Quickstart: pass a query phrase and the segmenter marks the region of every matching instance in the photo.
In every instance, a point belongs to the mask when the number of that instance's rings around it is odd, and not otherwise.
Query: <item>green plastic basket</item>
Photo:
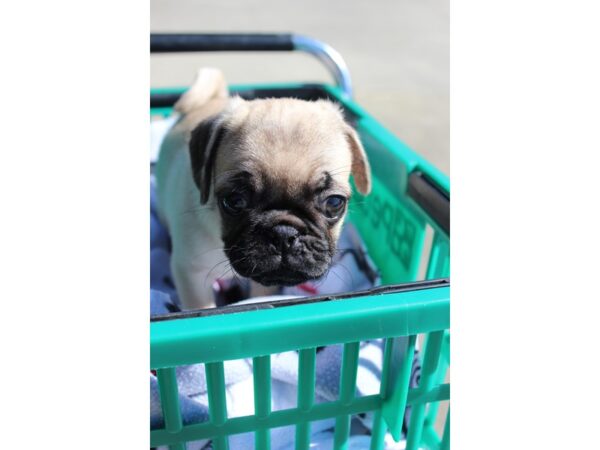
[[[150,367],[157,372],[165,428],[150,431],[152,447],[166,445],[173,449],[186,449],[186,442],[210,438],[214,449],[228,449],[228,436],[240,433],[254,432],[256,449],[270,449],[270,429],[290,425],[296,426],[295,449],[309,449],[310,423],[328,418],[335,418],[335,450],[348,448],[351,415],[374,412],[370,449],[383,449],[386,431],[398,441],[402,436],[402,425],[407,405],[412,408],[406,439],[406,450],[449,448],[449,416],[438,418],[440,402],[450,399],[450,384],[445,381],[449,364],[449,182],[447,177],[401,142],[348,97],[340,87],[327,85],[271,84],[234,86],[230,90],[247,98],[289,96],[309,99],[329,97],[343,106],[348,119],[356,128],[366,149],[373,171],[373,191],[367,198],[354,193],[348,218],[359,230],[371,257],[380,270],[385,286],[364,292],[292,302],[259,304],[169,315],[153,319],[150,326]],[[183,426],[175,374],[175,368],[192,364],[205,364],[210,414],[209,422]],[[228,419],[225,398],[224,361],[246,358],[253,362],[255,415]],[[299,351],[297,408],[271,412],[270,355],[293,350]],[[327,403],[314,404],[316,348],[336,344],[344,344],[339,400]],[[382,338],[386,341],[380,391],[377,395],[355,397],[359,344],[363,341]],[[151,114],[166,116],[183,89],[154,89],[152,93]],[[413,357],[419,334],[423,335],[422,370],[418,388],[409,388]],[[395,358],[394,346],[405,346],[401,360]]]

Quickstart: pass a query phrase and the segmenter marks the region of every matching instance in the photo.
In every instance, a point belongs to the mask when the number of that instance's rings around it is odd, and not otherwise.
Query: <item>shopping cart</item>
[[[247,51],[304,51],[318,57],[332,73],[336,85],[296,83],[231,86],[230,91],[247,99],[273,97],[294,97],[308,100],[329,99],[340,104],[347,119],[359,133],[372,167],[372,193],[365,197],[353,192],[348,220],[357,228],[381,274],[383,285],[367,291],[177,313],[154,317],[151,322],[151,367],[158,379],[164,427],[151,431],[151,445],[185,450],[187,442],[210,439],[214,449],[227,449],[229,435],[254,432],[256,449],[270,449],[270,429],[295,425],[295,449],[308,449],[310,444],[310,423],[328,418],[335,418],[334,449],[347,449],[352,415],[374,412],[370,449],[382,449],[387,431],[397,440],[406,438],[406,450],[449,448],[449,408],[438,407],[450,399],[450,384],[446,381],[449,362],[449,181],[447,177],[400,141],[352,100],[352,86],[347,68],[340,55],[329,46],[309,37],[286,34],[152,34],[150,52]],[[193,364],[205,364],[210,421],[183,426],[175,368]],[[228,418],[225,396],[224,362],[243,358],[252,359],[254,380],[254,415]],[[270,355],[289,351],[299,351],[297,407],[271,412]],[[338,401],[314,404],[316,348],[343,344],[343,355]],[[383,338],[385,346],[380,392],[374,395],[354,396],[360,342]],[[151,90],[151,116],[168,116],[184,88]],[[411,370],[417,342],[423,340],[422,371],[418,387],[410,388]],[[411,408],[410,420],[404,434],[402,428],[407,406]]]

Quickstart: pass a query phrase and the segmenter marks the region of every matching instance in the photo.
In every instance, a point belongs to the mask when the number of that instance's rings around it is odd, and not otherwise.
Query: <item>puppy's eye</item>
[[[236,215],[241,213],[248,205],[248,201],[245,195],[241,193],[236,193],[234,192],[222,198],[221,203],[224,210],[228,213],[232,215]]]
[[[346,199],[339,195],[332,195],[325,199],[324,205],[324,209],[325,215],[329,218],[337,218],[343,211],[344,207],[346,203]]]

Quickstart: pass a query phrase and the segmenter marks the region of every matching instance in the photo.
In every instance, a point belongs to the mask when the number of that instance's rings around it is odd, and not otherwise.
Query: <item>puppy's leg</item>
[[[213,290],[213,284],[218,275],[218,268],[202,267],[194,266],[194,262],[179,260],[176,258],[172,258],[171,263],[171,268],[181,305],[183,310],[187,310],[211,308],[216,306]]]

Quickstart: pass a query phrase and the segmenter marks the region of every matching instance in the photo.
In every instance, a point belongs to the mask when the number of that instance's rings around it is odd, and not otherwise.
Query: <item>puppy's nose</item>
[[[274,240],[274,243],[279,245],[283,250],[287,250],[291,248],[297,241],[299,235],[299,231],[295,228],[289,225],[277,225],[272,228],[272,236]]]

